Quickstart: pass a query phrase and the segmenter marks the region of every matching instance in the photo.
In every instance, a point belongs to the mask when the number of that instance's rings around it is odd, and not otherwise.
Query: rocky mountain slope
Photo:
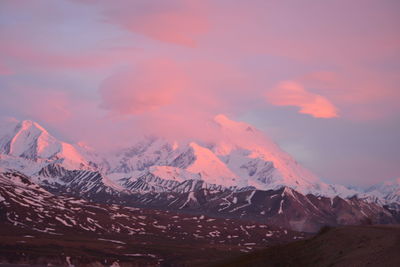
[[[386,181],[368,188],[365,192],[370,195],[375,196],[380,200],[387,204],[393,203],[397,203],[400,204],[400,178],[395,179],[390,181]]]
[[[245,123],[233,121],[222,115],[217,115],[213,123],[221,136],[214,142],[206,144],[196,141],[179,143],[171,142],[161,138],[149,137],[139,141],[134,145],[115,154],[100,156],[82,146],[59,141],[38,124],[32,121],[10,122],[6,125],[2,125],[0,133],[0,167],[15,169],[29,175],[37,174],[41,169],[49,164],[58,164],[69,170],[89,170],[101,172],[111,183],[120,184],[122,178],[136,180],[145,174],[150,173],[165,180],[180,181],[196,179],[201,180],[209,184],[215,184],[227,187],[241,188],[250,186],[260,190],[277,189],[283,186],[287,186],[305,194],[312,193],[317,195],[334,196],[338,195],[345,196],[354,195],[355,192],[344,187],[329,185],[321,181],[314,175],[299,164],[289,155],[282,150],[262,133]]]
[[[356,197],[348,199],[338,197],[332,198],[317,196],[310,194],[304,195],[288,187],[284,187],[277,190],[259,190],[252,188],[231,189],[216,185],[207,184],[201,180],[190,180],[164,185],[165,180],[153,177],[144,177],[143,183],[139,185],[125,185],[129,189],[120,190],[104,185],[101,174],[89,171],[71,171],[56,165],[50,165],[40,171],[40,178],[45,180],[41,180],[41,187],[57,195],[72,196],[94,202],[168,211],[175,211],[186,213],[209,216],[219,218],[227,218],[249,222],[266,223],[304,232],[314,232],[325,225],[335,226],[340,225],[381,223],[396,223],[396,218],[387,210],[374,202],[367,202]],[[153,182],[164,190],[149,188],[144,192],[143,186],[149,187]],[[14,172],[7,172],[3,175],[21,175]],[[134,190],[139,186],[139,194]],[[58,176],[52,176],[56,172]]]
[[[398,220],[399,194],[395,183],[385,184],[371,189],[366,193],[348,189],[342,186],[325,184],[298,163],[263,134],[247,124],[233,121],[222,115],[218,115],[213,122],[221,137],[212,143],[191,142],[185,143],[171,142],[161,138],[149,137],[138,142],[133,146],[116,154],[101,157],[84,147],[63,142],[50,135],[43,127],[31,121],[16,122],[11,120],[0,128],[0,172],[11,173],[22,172],[32,182],[55,195],[75,197],[94,202],[208,215],[215,217],[232,218],[284,226],[299,231],[315,231],[324,225],[337,225],[379,223],[393,223]]]
[[[214,123],[219,135],[215,142],[205,144],[197,141],[186,143],[171,142],[158,138],[146,138],[130,148],[122,151],[118,154],[107,158],[108,164],[107,174],[116,178],[128,178],[136,180],[147,172],[166,180],[180,181],[196,179],[201,180],[209,184],[215,184],[224,186],[241,188],[250,186],[260,190],[277,189],[283,186],[287,186],[305,194],[310,193],[327,196],[351,196],[357,192],[338,185],[329,185],[321,181],[313,174],[298,163],[289,155],[283,151],[265,135],[251,126],[245,123],[233,121],[222,115],[215,116]]]
[[[213,255],[217,259],[235,255],[268,246],[303,238],[308,235],[260,223],[247,222],[222,218],[214,218],[204,215],[198,216],[158,210],[133,208],[116,205],[108,205],[88,202],[84,200],[66,196],[57,196],[30,181],[28,177],[20,173],[0,173],[0,233],[2,237],[0,241],[0,263],[36,264],[51,263],[60,266],[74,264],[78,266],[95,262],[109,266],[114,262],[144,265],[149,266],[158,266],[162,263],[167,264],[190,262],[194,263],[210,262],[209,255]]]

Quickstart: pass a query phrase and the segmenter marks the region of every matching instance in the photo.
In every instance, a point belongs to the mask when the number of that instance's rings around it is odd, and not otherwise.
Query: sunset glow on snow
[[[0,116],[4,118],[31,119],[51,130],[57,137],[74,142],[80,141],[97,149],[106,151],[125,145],[135,138],[144,135],[158,135],[174,141],[190,140],[217,141],[220,137],[210,122],[219,114],[236,121],[243,121],[262,131],[325,181],[365,186],[399,176],[400,142],[399,68],[400,52],[400,4],[395,1],[258,1],[196,1],[192,0],[148,1],[33,0],[29,1],[14,0],[0,2]],[[76,153],[67,149],[64,153]]]

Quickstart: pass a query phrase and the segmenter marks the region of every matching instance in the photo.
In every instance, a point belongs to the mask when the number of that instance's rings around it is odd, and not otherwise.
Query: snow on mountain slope
[[[202,179],[200,173],[194,173],[187,170],[176,167],[170,166],[153,166],[149,168],[149,172],[158,177],[162,177],[163,179],[176,181],[181,182],[185,181],[186,179],[191,180],[198,180]]]
[[[250,181],[254,187],[259,187],[267,184],[269,188],[283,185],[292,187],[303,192],[312,191],[329,190],[329,186],[321,182],[316,176],[296,162],[291,156],[283,151],[264,134],[246,123],[232,121],[222,114],[215,117],[216,122],[220,127],[222,136],[221,141],[217,142],[213,149],[215,153],[225,161],[229,167],[239,173],[241,177]]]
[[[22,121],[16,125],[13,132],[8,132],[10,134],[1,139],[1,144],[0,148],[2,153],[31,159],[40,158],[50,158],[61,150],[61,145],[55,138],[48,134],[46,130],[36,123],[31,121]]]
[[[240,178],[236,174],[229,169],[227,165],[222,162],[212,151],[193,142],[188,145],[193,149],[196,160],[192,164],[187,167],[187,171],[194,173],[199,173],[201,179],[210,184],[214,184],[223,185],[227,187],[234,186],[238,186],[236,179]]]
[[[45,162],[35,162],[31,160],[19,157],[11,156],[3,154],[0,154],[0,168],[4,169],[5,170],[16,170],[21,172],[29,176],[33,175],[40,171],[41,169],[47,165]]]
[[[124,189],[100,173],[101,168],[98,168],[99,157],[88,147],[82,144],[71,144],[57,140],[38,124],[27,120],[19,122],[14,120],[0,122],[0,167],[6,170],[16,170],[30,177],[34,182],[51,187],[55,190],[62,191],[85,193],[93,195],[103,193],[103,195],[108,195],[117,194]]]
[[[241,188],[250,186],[262,190],[277,189],[283,186],[288,186],[306,194],[311,193],[319,195],[332,196],[340,195],[344,197],[356,195],[358,192],[339,186],[329,185],[319,180],[316,176],[296,162],[291,156],[282,150],[264,134],[246,123],[233,121],[223,115],[219,115],[214,118],[215,127],[220,134],[213,144],[205,144],[199,140],[186,143],[170,142],[161,138],[145,138],[132,147],[123,151],[115,156],[108,157],[109,170],[108,175],[115,178],[127,178],[132,182],[149,173],[161,179],[177,181],[194,180],[200,179],[207,183],[231,187]]]
[[[385,203],[385,204],[394,203],[400,204],[400,178],[399,178],[392,180],[381,183],[373,186],[367,189],[366,192],[367,195],[372,195],[376,197]]]
[[[180,182],[191,180],[201,180],[205,183],[237,188],[253,187],[260,190],[277,189],[283,186],[288,186],[305,194],[310,193],[319,195],[332,196],[340,195],[345,197],[355,195],[356,191],[348,190],[343,187],[328,185],[319,180],[316,176],[296,162],[292,157],[283,151],[264,134],[246,123],[233,121],[223,115],[219,115],[214,118],[214,125],[219,135],[215,142],[206,144],[198,140],[190,142],[171,142],[162,138],[152,137],[147,137],[139,141],[135,145],[116,154],[108,155],[105,160],[100,160],[95,153],[83,146],[61,142],[48,133],[44,128],[32,121],[8,121],[6,126],[0,128],[0,165],[6,168],[19,170],[29,175],[36,173],[49,164],[60,164],[65,168],[71,170],[79,170],[83,169],[97,171],[107,178],[106,183],[113,185],[117,183],[141,184],[141,188],[157,188],[156,183],[165,184],[164,180]]]
[[[172,145],[163,139],[151,137],[147,137],[138,142],[130,148],[124,149],[118,153],[114,155],[112,154],[107,156],[108,170],[109,173],[128,173],[136,171],[141,171],[146,169],[152,166],[157,166],[168,165],[169,158],[173,157],[174,149]]]
[[[20,159],[25,159],[40,163],[50,161],[55,161],[58,163],[62,163],[63,166],[69,169],[74,169],[89,168],[93,163],[90,162],[89,153],[86,153],[84,148],[83,148],[78,145],[74,145],[59,141],[38,124],[32,121],[25,120],[20,122],[12,121],[2,122],[0,134],[0,154],[7,155],[15,158],[19,161],[24,161]]]

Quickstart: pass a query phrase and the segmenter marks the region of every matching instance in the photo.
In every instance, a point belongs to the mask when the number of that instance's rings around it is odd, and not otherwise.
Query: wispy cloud
[[[298,83],[291,81],[285,81],[280,83],[274,88],[266,93],[266,98],[268,102],[274,105],[279,106],[294,106],[299,108],[299,113],[307,114],[312,116],[316,118],[333,118],[338,117],[338,111],[336,107],[326,98],[320,95],[307,91],[303,86]]]
[[[133,33],[142,35],[153,39],[159,41],[175,44],[187,47],[196,47],[197,43],[196,38],[208,31],[209,25],[207,18],[205,6],[206,1],[184,0],[157,1],[153,0],[139,1],[121,0],[116,4],[109,1],[96,1],[76,0],[81,2],[94,5],[101,10],[102,14],[107,22],[115,24]]]
[[[101,107],[116,113],[128,115],[139,114],[158,109],[163,106],[171,104],[174,100],[178,92],[184,90],[186,77],[173,61],[164,59],[155,59],[135,64],[133,67],[127,68],[112,75],[103,81],[100,87],[101,103]]]

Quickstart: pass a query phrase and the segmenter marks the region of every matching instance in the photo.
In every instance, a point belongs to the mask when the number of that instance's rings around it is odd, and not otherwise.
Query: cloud
[[[12,67],[13,74],[19,74],[27,71],[31,72],[44,71],[48,72],[59,71],[71,72],[90,71],[94,72],[105,71],[109,74],[110,70],[115,66],[131,62],[133,58],[142,51],[135,45],[127,45],[126,37],[132,35],[127,32],[122,34],[115,25],[97,20],[100,16],[97,10],[92,7],[88,7],[78,3],[62,0],[57,3],[47,0],[36,1],[28,3],[17,1],[0,2],[0,73],[2,73],[2,64],[7,63],[8,68]]]
[[[298,83],[291,81],[285,81],[278,84],[275,88],[271,90],[266,93],[266,98],[268,102],[274,105],[279,106],[294,106],[299,108],[299,113],[308,114],[316,118],[333,118],[338,117],[338,113],[337,109],[329,100],[322,96],[317,94],[312,93],[308,91]]]
[[[131,144],[139,134],[155,134],[175,138],[205,139],[212,136],[213,129],[209,125],[209,119],[220,112],[234,118],[246,117],[247,121],[258,121],[257,126],[269,124],[287,134],[297,132],[295,127],[287,129],[296,122],[297,127],[304,127],[305,122],[311,123],[300,135],[305,136],[314,133],[311,144],[319,135],[324,140],[335,131],[343,129],[346,133],[350,124],[366,123],[388,132],[387,125],[398,125],[400,89],[399,58],[400,39],[398,33],[400,2],[391,0],[375,1],[358,0],[321,2],[306,0],[300,2],[254,0],[250,1],[146,0],[50,0],[30,1],[17,0],[13,1],[0,1],[0,62],[6,66],[0,71],[0,113],[38,120],[74,139],[83,139],[99,147],[123,142]],[[337,117],[340,109],[340,120],[311,120],[306,116],[275,106],[293,106],[303,113],[322,118]],[[310,126],[338,124],[344,123],[322,134]],[[276,84],[285,80],[295,81],[292,85]],[[153,58],[168,58],[166,65]],[[326,152],[322,142],[317,149]],[[359,139],[359,134],[354,134],[352,141]],[[265,88],[272,89],[265,97]],[[8,73],[10,68],[13,75],[1,75]]]
[[[115,113],[123,114],[127,115],[138,114],[158,109],[159,108],[171,104],[174,100],[177,93],[184,89],[186,78],[182,71],[176,65],[173,61],[162,59],[155,59],[138,63],[134,66],[123,70],[112,75],[103,81],[99,90],[102,102],[100,106]]]
[[[399,111],[400,106],[397,104],[397,100],[400,96],[400,92],[397,87],[400,81],[399,76],[395,71],[378,72],[367,68],[353,67],[344,68],[334,71],[324,71],[312,72],[294,79],[307,88],[312,88],[317,93],[322,95],[340,107],[340,111],[341,117],[355,121],[377,121],[385,118],[396,117]]]
[[[122,132],[130,134],[126,137],[132,140],[133,136],[148,135],[154,135],[177,140],[197,139],[210,141],[213,135],[213,130],[210,124],[213,117],[217,114],[223,112],[230,115],[237,114],[238,110],[246,109],[250,102],[254,106],[249,89],[245,93],[242,88],[251,88],[245,76],[235,68],[229,65],[206,60],[181,61],[163,58],[141,61],[116,73],[103,81],[99,88],[99,92],[101,101],[100,108],[107,112],[107,120],[112,120],[126,126]]]
[[[0,62],[0,75],[9,75],[13,74],[13,71],[9,68]]]
[[[20,84],[9,84],[4,86],[5,88],[0,89],[1,95],[6,95],[6,98],[2,97],[0,99],[0,104],[1,108],[6,110],[9,112],[13,111],[20,116],[26,118],[31,118],[36,119],[50,123],[61,123],[71,117],[71,102],[66,92],[54,89],[55,88],[42,88],[29,85]]]
[[[3,53],[0,58],[5,58],[18,64],[19,62],[25,68],[33,65],[35,69],[40,68],[53,71],[58,70],[62,71],[67,69],[67,71],[81,69],[89,70],[104,69],[109,69],[120,62],[126,62],[139,52],[135,48],[122,50],[114,49],[94,49],[83,51],[69,51],[66,49],[55,48],[48,44],[46,46],[36,44],[30,40],[21,39],[20,41],[6,40],[0,39],[0,49]],[[12,74],[11,70],[0,63],[0,75]]]
[[[191,0],[172,0],[168,1],[146,0],[138,0],[134,1],[128,0],[121,0],[116,4],[109,1],[95,1],[80,0],[81,2],[89,4],[94,4],[98,6],[107,22],[118,25],[124,29],[153,39],[159,41],[190,47],[196,47],[196,37],[207,32],[209,27],[203,2]]]

